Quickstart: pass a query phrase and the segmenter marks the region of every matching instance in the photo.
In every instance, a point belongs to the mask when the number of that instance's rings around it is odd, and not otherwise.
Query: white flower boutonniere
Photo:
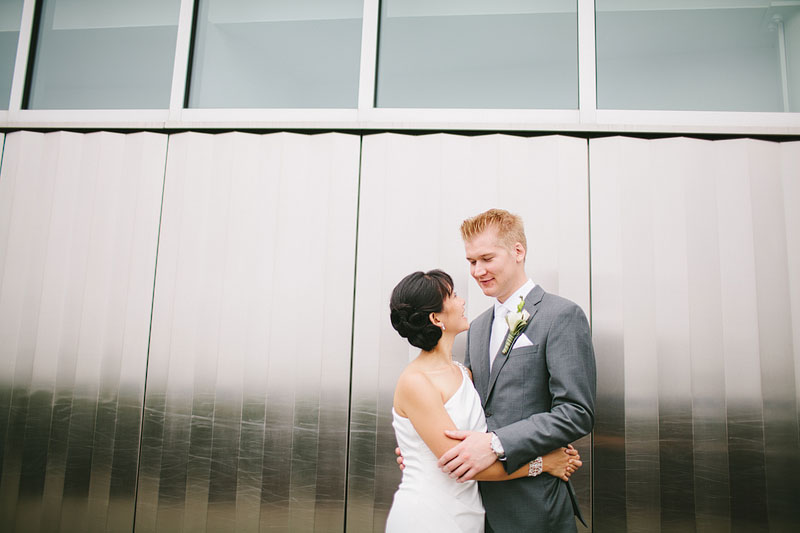
[[[517,312],[509,313],[505,318],[509,328],[509,332],[502,353],[504,356],[508,352],[515,341],[525,328],[527,325],[530,315],[528,311],[523,309],[525,302],[524,298],[520,295],[520,302],[517,307]]]

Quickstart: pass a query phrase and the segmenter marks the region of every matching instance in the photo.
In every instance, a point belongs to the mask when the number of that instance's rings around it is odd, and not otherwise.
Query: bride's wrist
[[[553,468],[553,464],[551,458],[550,458],[546,455],[545,455],[537,458],[537,459],[541,459],[542,465],[542,472],[546,473],[550,473],[551,472]]]
[[[528,477],[535,477],[546,471],[544,468],[544,459],[540,456],[534,460],[529,463]]]

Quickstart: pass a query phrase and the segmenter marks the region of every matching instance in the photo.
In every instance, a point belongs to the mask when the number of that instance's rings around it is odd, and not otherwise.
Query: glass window
[[[8,110],[9,104],[9,99],[15,64],[21,17],[23,0],[0,0],[0,109]]]
[[[577,23],[577,0],[524,1],[520,0],[383,0],[381,5],[379,59],[376,102],[379,107],[418,108],[519,108],[574,109],[578,106]]]
[[[28,107],[34,109],[156,109],[169,107],[180,0],[44,0],[40,25]]]
[[[189,96],[189,108],[357,108],[360,64],[361,29],[363,0],[274,0],[266,3],[250,0],[200,0]]]
[[[770,2],[757,2],[738,0],[708,0],[701,2],[596,0],[597,108],[614,109],[730,111],[772,111],[800,110],[800,15],[800,6],[769,7]],[[781,47],[779,39],[785,34],[786,47]]]

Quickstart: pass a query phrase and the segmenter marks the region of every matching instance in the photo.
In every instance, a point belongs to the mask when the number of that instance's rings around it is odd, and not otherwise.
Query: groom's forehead
[[[466,257],[469,259],[491,255],[495,255],[502,246],[496,235],[487,235],[482,237],[478,234],[474,238],[464,242]]]

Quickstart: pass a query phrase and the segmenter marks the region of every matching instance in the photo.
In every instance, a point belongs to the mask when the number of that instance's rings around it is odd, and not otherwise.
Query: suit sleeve
[[[467,338],[465,354],[464,362],[464,366],[472,372],[470,357],[469,349],[470,343],[470,332],[471,331],[467,330]]]
[[[549,373],[548,387],[552,400],[550,411],[539,413],[495,430],[504,448],[507,459],[504,463],[507,472],[512,472],[532,459],[559,447],[564,446],[591,432],[594,424],[594,413],[596,390],[596,366],[588,321],[579,306],[573,304],[565,307],[556,314],[546,337],[545,350],[546,363]]]

